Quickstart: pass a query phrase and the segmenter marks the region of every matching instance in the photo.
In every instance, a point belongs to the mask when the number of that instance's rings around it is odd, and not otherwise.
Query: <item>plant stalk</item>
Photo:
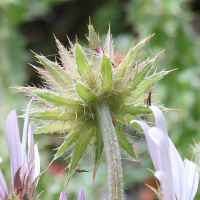
[[[120,150],[117,137],[110,110],[106,102],[102,102],[98,104],[97,105],[98,117],[98,121],[101,132],[103,137],[104,145],[104,149],[106,156],[107,167],[108,175],[108,184],[109,200],[122,200],[123,198],[123,193],[122,172],[122,167]]]

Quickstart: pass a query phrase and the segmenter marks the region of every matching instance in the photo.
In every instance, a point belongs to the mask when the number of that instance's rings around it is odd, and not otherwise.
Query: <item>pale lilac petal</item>
[[[161,130],[155,127],[152,127],[148,132],[149,135],[154,143],[158,160],[158,168],[160,168],[156,171],[162,171],[165,173],[166,173],[164,186],[165,187],[165,191],[162,191],[164,196],[166,200],[175,200],[175,197],[173,187],[173,181],[171,168],[170,157],[169,145],[168,138]]]
[[[166,121],[164,115],[160,109],[156,106],[150,106],[149,108],[153,111],[155,118],[155,126],[161,130],[167,135],[168,135],[167,126]]]
[[[185,199],[186,191],[186,187],[185,170],[184,165],[182,160],[177,150],[172,142],[170,138],[168,138],[169,143],[170,147],[170,152],[171,164],[172,172],[174,187],[175,192],[177,199]]]
[[[65,191],[63,191],[60,193],[59,200],[67,200],[66,194]]]
[[[3,160],[1,156],[0,155],[0,164]]]
[[[28,127],[29,113],[31,104],[34,98],[32,98],[29,102],[27,107],[25,116],[23,129],[22,140],[22,156],[21,154],[22,158],[22,163],[24,163],[25,159],[26,152],[26,148],[27,132]],[[23,175],[25,172],[23,169],[22,171]]]
[[[186,180],[186,196],[185,200],[193,200],[197,192],[199,181],[199,175],[196,169],[196,164],[186,159],[184,161],[185,168]]]
[[[167,180],[166,181],[167,176],[166,173],[162,171],[156,171],[154,174],[154,175],[158,180],[160,184],[161,189],[163,198],[161,199],[166,200],[171,200],[169,196],[168,195],[167,184],[166,186]]]
[[[79,193],[79,195],[78,200],[85,200],[84,190],[82,188]]]
[[[34,179],[35,169],[35,163],[34,165],[35,160],[34,147],[33,131],[33,128],[34,122],[31,122],[29,126],[28,137],[28,160],[29,170],[31,170],[31,183]]]
[[[148,130],[149,131],[151,127],[150,127],[145,123],[141,121],[137,120],[133,120],[129,122],[132,124],[133,123],[138,123],[136,124],[140,125],[143,130],[146,140],[149,152],[153,162],[155,169],[158,170],[158,161],[154,143],[152,145],[152,141],[148,134]]]
[[[7,185],[1,170],[0,171],[0,199],[5,199],[6,193],[8,196],[8,190]]]
[[[17,120],[16,111],[14,110],[10,112],[6,120],[5,131],[6,140],[10,156],[11,167],[11,171],[12,185],[14,184],[14,177],[17,171],[21,166],[22,165],[21,156],[21,145],[20,141],[18,124]]]
[[[35,159],[34,163],[35,161],[35,171],[34,178],[38,177],[40,173],[40,157],[37,144],[35,144],[34,149]]]

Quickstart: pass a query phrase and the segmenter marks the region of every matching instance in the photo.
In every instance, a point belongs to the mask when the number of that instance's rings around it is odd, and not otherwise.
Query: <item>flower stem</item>
[[[101,131],[103,138],[104,144],[104,148],[106,156],[107,167],[108,175],[109,200],[122,200],[123,198],[123,194],[122,173],[122,167],[120,151],[119,145],[111,115],[110,110],[106,102],[102,102],[98,104],[97,103],[98,119],[98,120]]]

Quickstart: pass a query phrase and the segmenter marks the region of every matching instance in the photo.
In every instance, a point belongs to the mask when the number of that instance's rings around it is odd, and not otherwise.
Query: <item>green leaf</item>
[[[69,176],[71,175],[77,166],[79,162],[86,150],[87,146],[90,142],[91,139],[94,134],[96,129],[94,128],[89,128],[91,129],[87,129],[86,133],[81,134],[81,135],[76,142],[74,146],[74,149],[72,154],[72,158],[70,163],[69,172]]]
[[[129,105],[124,105],[119,108],[121,109],[118,109],[118,113],[126,115],[127,114],[133,115],[134,116],[140,114],[148,114],[152,113],[151,109],[149,107],[143,106],[135,106],[131,104]]]
[[[116,127],[115,130],[116,128],[116,133],[120,147],[123,149],[124,149],[125,153],[126,151],[128,155],[135,160],[137,160],[137,157],[133,149],[132,144],[132,143],[128,141],[125,134],[121,131],[119,126],[118,123],[115,123]]]
[[[55,122],[50,124],[37,128],[34,132],[34,134],[48,133],[61,132],[61,133],[71,130],[73,127],[73,123],[71,122]]]
[[[44,120],[48,120],[63,121],[68,121],[72,120],[71,121],[75,120],[78,116],[78,113],[77,113],[70,111],[65,111],[65,109],[63,109],[57,108],[59,109],[54,109],[40,110],[31,112],[29,116],[31,118]]]
[[[94,148],[94,158],[95,156],[94,162],[93,177],[93,182],[94,182],[97,170],[101,161],[104,147],[104,144],[102,135],[100,131],[100,129],[97,129],[95,137]]]
[[[96,83],[93,72],[83,52],[79,44],[76,44],[75,47],[75,54],[76,62],[78,66],[78,71],[82,77],[83,81],[87,81],[86,82],[91,89],[95,89],[96,87]]]
[[[62,143],[54,157],[54,161],[56,159],[64,153],[71,145],[77,141],[82,134],[82,133],[81,129],[79,129],[75,128],[73,131],[66,136],[64,142]]]
[[[76,100],[72,98],[66,98],[65,96],[61,95],[59,95],[51,91],[42,89],[33,89],[32,92],[38,96],[56,105],[57,106],[63,106],[68,108],[71,109],[75,110],[79,108],[82,108],[81,104],[82,102],[78,100]]]
[[[87,103],[88,103],[92,102],[95,98],[96,97],[95,94],[92,93],[90,89],[80,83],[76,83],[76,90],[80,97]]]
[[[102,86],[101,90],[104,92],[109,92],[111,90],[112,86],[112,71],[111,64],[109,60],[105,54],[103,54],[101,62],[101,70],[102,80],[103,84],[102,82]]]
[[[148,88],[148,86],[150,87],[155,84],[158,80],[162,79],[163,77],[169,73],[169,71],[160,71],[162,72],[155,73],[146,79],[140,82],[136,89],[132,92],[131,91],[131,96],[135,98],[135,99],[137,98],[145,92]]]
[[[88,26],[89,32],[89,36],[88,40],[89,40],[90,49],[95,49],[93,48],[97,47],[101,48],[100,40],[97,35],[95,31],[94,30],[93,26],[90,24]]]

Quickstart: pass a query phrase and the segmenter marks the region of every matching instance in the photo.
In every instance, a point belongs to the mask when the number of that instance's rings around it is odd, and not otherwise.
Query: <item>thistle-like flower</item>
[[[155,127],[150,127],[142,121],[132,120],[131,123],[137,122],[142,128],[144,132],[148,146],[149,151],[156,171],[154,175],[159,180],[161,187],[162,194],[159,194],[159,199],[168,200],[193,200],[196,194],[198,187],[199,180],[199,176],[197,172],[196,164],[186,159],[183,162],[179,154],[171,140],[168,136],[167,127],[165,119],[163,114],[159,108],[155,106],[151,106],[150,108],[153,112],[155,116]]]
[[[20,138],[17,120],[16,111],[14,110],[10,112],[8,116],[6,121],[5,130],[6,140],[10,156],[11,168],[11,193],[19,200],[26,200],[33,199],[34,192],[38,182],[40,171],[40,159],[37,144],[34,145],[33,134],[33,122],[30,123],[28,133],[28,155],[26,155],[26,142],[28,123],[30,105],[32,100],[31,100],[28,105],[25,117],[24,127],[23,128],[22,143],[20,142]],[[0,169],[0,200],[11,200],[6,183],[6,182],[2,173]]]
[[[121,163],[121,159],[118,144],[127,154],[132,159],[137,160],[135,153],[122,128],[123,123],[128,125],[129,121],[137,116],[144,115],[152,112],[144,102],[147,97],[146,90],[168,73],[168,71],[154,72],[150,72],[157,57],[140,62],[137,58],[143,45],[153,36],[151,35],[141,41],[135,46],[131,48],[120,63],[116,62],[112,37],[109,29],[104,46],[101,42],[100,39],[95,32],[92,25],[89,23],[89,34],[88,38],[89,43],[89,47],[82,47],[77,41],[74,45],[70,42],[70,49],[66,49],[56,38],[61,64],[48,60],[45,56],[37,55],[35,56],[44,67],[44,69],[33,66],[47,82],[47,88],[25,87],[16,88],[28,95],[32,96],[43,105],[40,109],[35,110],[30,113],[30,118],[45,120],[49,123],[37,129],[35,133],[68,132],[67,136],[55,155],[54,159],[58,158],[65,151],[72,147],[74,147],[69,168],[69,178],[76,168],[88,145],[91,144],[93,151],[94,165],[93,180],[101,160],[104,149],[107,161],[110,172],[109,179],[113,179],[113,186],[117,182],[113,175],[118,175],[122,180]],[[113,195],[118,194],[113,189]],[[121,183],[118,184],[122,187]]]
[[[79,193],[79,195],[78,200],[85,200],[84,190],[82,188]],[[62,191],[60,195],[59,200],[67,200],[67,199],[65,191]]]

